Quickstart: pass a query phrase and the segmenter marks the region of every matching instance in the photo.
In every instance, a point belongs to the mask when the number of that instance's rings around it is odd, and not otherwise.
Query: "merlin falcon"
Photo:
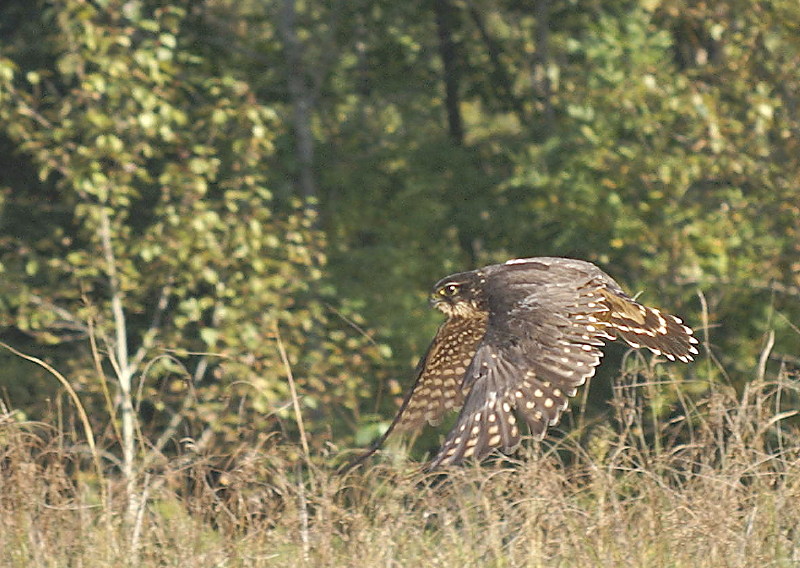
[[[540,257],[509,260],[503,263],[445,277],[435,285],[430,298],[431,305],[447,316],[417,368],[415,381],[388,430],[372,449],[351,465],[355,465],[375,451],[393,430],[408,431],[421,428],[426,422],[436,426],[448,410],[460,409],[458,420],[428,468],[458,464],[469,458],[479,460],[494,450],[509,454],[521,443],[520,422],[524,422],[533,437],[543,439],[548,426],[556,425],[578,387],[593,375],[603,355],[601,348],[606,341],[621,339],[634,348],[645,347],[671,361],[690,362],[698,352],[692,330],[678,318],[632,300],[612,278],[590,262],[564,258]]]

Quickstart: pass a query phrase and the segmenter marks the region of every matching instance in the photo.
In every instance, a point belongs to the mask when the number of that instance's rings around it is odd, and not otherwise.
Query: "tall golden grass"
[[[741,394],[726,386],[714,385],[694,404],[685,400],[664,419],[649,411],[647,393],[665,376],[638,371],[636,385],[625,375],[615,392],[613,417],[578,427],[560,439],[524,449],[517,457],[427,474],[409,460],[373,460],[372,464],[340,476],[324,457],[308,459],[299,445],[240,446],[226,456],[181,456],[153,465],[141,480],[140,511],[133,521],[127,513],[126,483],[110,472],[99,480],[90,447],[67,442],[73,438],[51,425],[17,420],[6,410],[0,421],[0,565],[17,567],[226,566],[690,566],[800,566],[800,434],[785,401],[798,399],[798,376],[782,368],[769,380],[760,372]],[[113,456],[100,455],[105,464],[113,465]]]

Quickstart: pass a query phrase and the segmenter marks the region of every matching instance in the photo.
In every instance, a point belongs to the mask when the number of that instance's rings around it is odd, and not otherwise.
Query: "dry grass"
[[[133,527],[126,519],[125,484],[111,474],[98,482],[88,450],[68,444],[65,435],[43,424],[19,423],[7,416],[0,426],[0,565],[17,567],[226,566],[388,566],[794,566],[800,564],[800,435],[784,414],[786,400],[798,400],[797,379],[783,370],[775,381],[754,381],[742,395],[722,386],[711,390],[697,407],[687,404],[667,421],[653,420],[640,402],[648,386],[617,389],[617,417],[591,429],[578,430],[557,443],[534,449],[520,459],[455,469],[445,474],[422,474],[409,462],[399,468],[381,464],[338,477],[331,468],[303,463],[297,447],[243,448],[222,460],[177,458],[153,471],[140,483],[147,505]]]

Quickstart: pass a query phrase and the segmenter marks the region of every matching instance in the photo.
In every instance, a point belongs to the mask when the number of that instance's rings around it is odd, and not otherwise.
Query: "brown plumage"
[[[376,449],[394,429],[410,431],[429,423],[437,425],[446,411],[461,406],[458,420],[429,467],[457,464],[468,458],[481,459],[496,448],[508,454],[520,443],[520,420],[525,422],[533,437],[543,438],[548,426],[556,424],[578,387],[593,375],[602,357],[601,345],[618,337],[636,348],[645,347],[667,359],[688,362],[698,353],[692,331],[678,318],[640,304],[627,295],[614,280],[590,262],[562,258],[542,257],[515,260],[449,276],[436,283],[431,298],[432,305],[448,316],[418,366],[415,381],[390,428],[377,444],[352,465],[359,463]]]

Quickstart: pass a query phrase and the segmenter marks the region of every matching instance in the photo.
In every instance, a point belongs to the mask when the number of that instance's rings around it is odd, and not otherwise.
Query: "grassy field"
[[[443,473],[425,473],[406,459],[379,461],[341,477],[329,468],[299,459],[300,449],[289,445],[240,449],[231,456],[180,456],[155,465],[139,479],[131,502],[124,482],[108,473],[98,482],[90,451],[67,444],[65,435],[47,424],[14,421],[8,412],[0,425],[0,563],[3,567],[260,566],[795,566],[800,565],[800,439],[784,400],[797,400],[798,378],[782,371],[774,381],[754,380],[742,394],[724,386],[711,389],[697,405],[688,405],[665,420],[655,420],[640,402],[647,385],[616,390],[616,417],[572,431],[568,437],[529,448],[516,459],[460,468]]]

